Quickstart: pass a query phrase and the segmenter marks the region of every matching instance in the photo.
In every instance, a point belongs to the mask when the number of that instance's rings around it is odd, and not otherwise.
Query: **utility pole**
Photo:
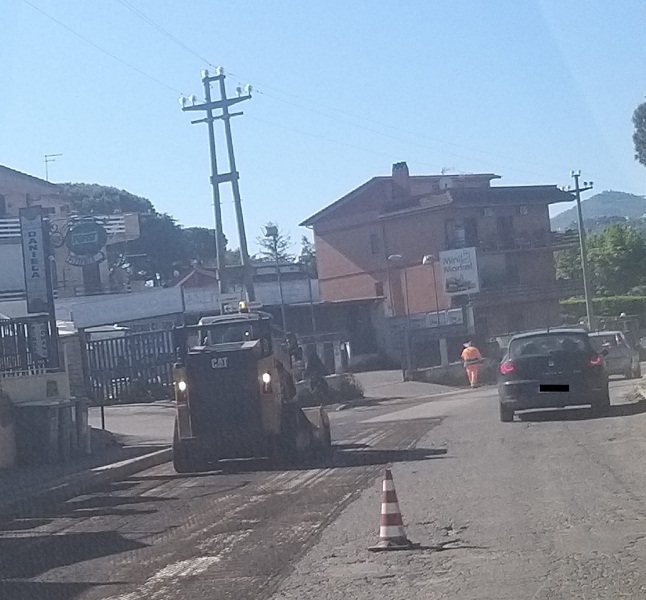
[[[586,240],[586,236],[583,221],[582,209],[580,196],[581,192],[590,190],[594,187],[592,182],[584,182],[583,187],[580,187],[579,179],[581,175],[581,171],[571,171],[571,175],[575,182],[575,193],[577,206],[578,224],[578,230],[580,242],[580,248],[583,280],[585,299],[588,327],[591,331],[594,330],[594,317],[592,300],[592,296],[590,288],[589,272],[587,259]]]
[[[231,182],[232,186],[238,228],[241,258],[243,269],[247,299],[254,302],[255,296],[242,210],[238,183],[239,175],[236,169],[230,122],[231,117],[242,115],[242,112],[229,113],[230,106],[251,98],[250,93],[232,98],[226,98],[225,75],[219,66],[215,75],[211,76],[207,70],[202,70],[202,81],[204,88],[205,102],[197,105],[195,96],[181,97],[179,101],[183,111],[205,111],[206,118],[191,121],[192,124],[207,123],[211,161],[211,182],[213,193],[215,220],[215,227],[218,279],[220,295],[226,291],[225,258],[225,248],[221,208],[220,183]],[[218,169],[214,125],[215,120],[224,120],[230,172],[219,174]],[[220,100],[213,100],[211,96],[211,84],[214,80],[219,82]],[[222,114],[214,115],[213,110],[221,110]],[[248,93],[251,88],[247,86]]]
[[[239,174],[237,171],[233,146],[232,134],[230,121],[231,117],[244,114],[241,112],[230,114],[226,95],[225,78],[224,74],[219,76],[219,85],[222,104],[222,114],[219,118],[223,119],[228,154],[229,168],[229,176],[232,187],[238,232],[241,259],[243,270],[245,287],[248,301],[254,301],[256,300],[247,242],[239,186]],[[251,86],[247,86],[249,93],[246,98],[250,98]],[[238,87],[238,93],[241,95],[242,90]]]
[[[49,182],[48,173],[48,164],[51,162],[55,162],[57,156],[58,157],[64,155],[59,153],[60,154],[48,154],[44,155],[45,171],[46,178],[44,179]]]

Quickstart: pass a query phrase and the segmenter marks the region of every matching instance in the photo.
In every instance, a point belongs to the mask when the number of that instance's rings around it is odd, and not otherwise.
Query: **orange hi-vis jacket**
[[[479,350],[474,346],[469,346],[464,349],[461,355],[462,360],[467,364],[477,364],[482,360],[482,356]]]

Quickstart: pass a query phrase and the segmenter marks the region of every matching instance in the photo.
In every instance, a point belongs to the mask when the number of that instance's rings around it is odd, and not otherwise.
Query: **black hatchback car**
[[[596,414],[604,415],[610,405],[608,378],[604,364],[603,356],[595,351],[586,331],[581,329],[550,329],[519,334],[511,338],[505,355],[499,367],[498,387],[500,406],[500,420],[507,423],[513,420],[515,411],[548,408],[563,408],[569,406],[590,405]]]

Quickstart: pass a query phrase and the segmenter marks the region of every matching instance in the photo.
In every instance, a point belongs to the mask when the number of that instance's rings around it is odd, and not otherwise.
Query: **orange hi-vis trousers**
[[[480,365],[476,363],[466,365],[466,370],[470,385],[475,386],[478,381],[478,374]]]

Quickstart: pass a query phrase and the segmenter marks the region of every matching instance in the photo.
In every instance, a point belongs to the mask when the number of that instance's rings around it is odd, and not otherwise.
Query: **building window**
[[[504,247],[508,247],[513,244],[514,233],[513,224],[513,220],[512,216],[504,215],[506,216],[499,216],[497,219],[497,234],[500,241]]]
[[[465,242],[467,246],[476,246],[478,242],[477,222],[475,218],[465,218],[464,220]]]
[[[378,235],[374,233],[370,235],[370,241],[371,251],[373,255],[379,254],[380,250],[379,245],[379,239]]]
[[[375,295],[378,297],[383,297],[384,295],[384,286],[382,282],[376,282],[375,285]]]
[[[0,217],[6,216],[7,211],[6,200],[4,195],[0,194]]]

